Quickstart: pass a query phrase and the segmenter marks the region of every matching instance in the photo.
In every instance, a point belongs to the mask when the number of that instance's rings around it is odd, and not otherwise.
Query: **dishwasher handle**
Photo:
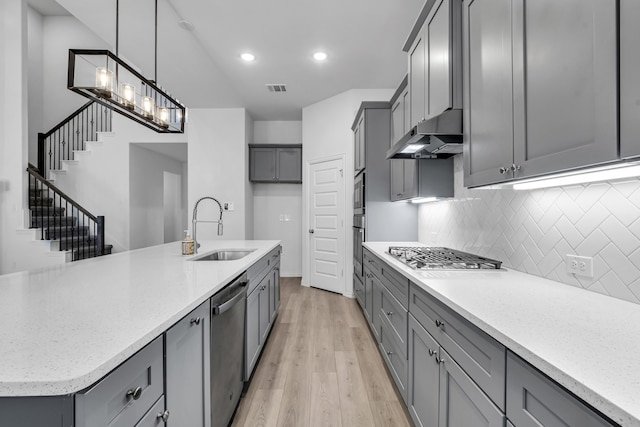
[[[243,291],[239,292],[235,296],[221,304],[217,305],[212,308],[212,315],[219,315],[224,313],[237,303],[241,299],[246,298],[246,293],[243,288]],[[246,282],[240,285],[242,286],[246,286]]]

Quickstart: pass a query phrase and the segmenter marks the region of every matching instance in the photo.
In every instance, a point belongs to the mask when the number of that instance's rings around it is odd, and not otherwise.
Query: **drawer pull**
[[[435,320],[435,322],[436,326],[440,328],[444,326],[444,322],[440,320]]]
[[[272,254],[272,258],[274,258],[274,259],[278,257],[278,254],[274,254],[273,256]]]
[[[161,419],[162,421],[166,423],[168,420],[170,415],[170,411],[168,410],[163,411],[165,412],[161,412],[157,414],[157,419]]]
[[[436,361],[438,364],[442,364],[445,363],[445,359],[437,357],[436,356]]]
[[[190,324],[192,325],[196,324],[194,325],[199,325],[201,321],[201,318],[199,317],[195,317],[197,318],[193,318],[190,320]]]
[[[394,354],[393,353],[392,351],[387,351],[386,354],[390,356]]]
[[[389,311],[385,314],[387,314],[387,316],[391,316],[395,313],[391,312],[393,311]]]
[[[142,392],[142,388],[140,387],[135,387],[137,388],[128,390],[126,394],[127,398],[135,400],[138,400],[141,396]]]
[[[434,356],[437,352],[437,350],[433,350],[429,349],[428,348],[429,356]]]

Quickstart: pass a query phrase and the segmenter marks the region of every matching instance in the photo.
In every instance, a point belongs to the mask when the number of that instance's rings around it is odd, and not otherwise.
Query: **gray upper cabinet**
[[[637,45],[640,38],[640,28],[638,24],[640,17],[640,3],[636,0],[620,0],[620,151],[622,157],[633,157],[640,156],[640,76],[637,72],[640,68],[640,50]]]
[[[513,172],[516,178],[533,176],[606,162],[617,159],[617,54],[616,0],[543,0],[533,1],[515,0],[513,4],[514,134],[514,159],[517,170]]]
[[[463,139],[464,185],[470,187],[507,180],[507,176],[500,171],[513,163],[512,76],[511,25],[511,0],[465,0],[463,7],[463,17],[464,95],[463,123],[464,131]]]
[[[365,140],[365,115],[363,114],[358,116],[357,122],[353,128],[354,134],[354,174],[357,175],[364,170],[366,165],[365,160],[366,153]]]
[[[462,19],[461,11],[462,5],[461,0],[439,0],[433,5],[426,22],[424,31],[425,47],[425,110],[426,120],[434,117],[451,108],[462,108],[462,69],[461,65]]]
[[[420,30],[413,43],[409,51],[409,70],[408,77],[410,104],[410,127],[416,126],[418,123],[426,118],[425,107],[425,92],[426,88],[425,81],[426,72],[425,63],[425,42],[424,37],[426,23]]]
[[[296,183],[302,183],[302,145],[295,145],[250,144],[250,181],[255,182]]]
[[[167,425],[177,427],[182,426],[207,427],[211,426],[210,406],[210,302],[206,301],[166,332],[166,395],[167,409],[171,412]]]
[[[418,176],[417,161],[410,159],[389,159],[390,175],[390,201],[406,200],[417,196],[418,190]],[[392,122],[390,145],[391,146],[405,135],[410,129],[410,115],[408,74],[403,80],[390,101],[391,106]]]
[[[550,427],[572,426],[589,427],[611,427],[615,425],[602,417],[555,384],[513,353],[509,352],[507,358],[507,415],[516,427],[537,427],[541,426]]]
[[[465,185],[470,187],[536,176],[608,162],[617,159],[617,113],[616,0],[573,0],[560,2],[547,0],[533,2],[498,0],[464,0],[464,69]]]

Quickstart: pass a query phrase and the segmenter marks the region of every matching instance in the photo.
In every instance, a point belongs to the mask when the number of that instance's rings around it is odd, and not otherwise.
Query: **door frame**
[[[347,219],[346,215],[348,210],[352,209],[352,205],[347,198],[347,175],[345,159],[345,153],[315,158],[306,160],[304,166],[304,173],[303,178],[305,194],[303,202],[303,218],[302,223],[303,227],[302,232],[303,236],[303,276],[301,282],[301,286],[310,287],[309,279],[310,275],[311,256],[309,234],[309,214],[311,187],[310,176],[310,166],[329,161],[338,160],[342,161],[343,193],[342,232],[342,238],[345,257],[343,267],[342,283],[343,295],[350,298],[354,298],[353,287],[347,287],[347,279],[352,273],[352,268],[349,262],[349,255],[353,250],[353,248],[349,248],[346,223]],[[351,225],[347,229],[351,234]],[[353,186],[353,178],[350,185]]]

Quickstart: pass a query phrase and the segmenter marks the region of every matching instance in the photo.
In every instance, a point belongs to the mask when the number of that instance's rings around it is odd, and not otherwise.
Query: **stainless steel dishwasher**
[[[227,427],[230,422],[238,404],[243,387],[244,336],[247,277],[245,272],[211,298],[211,304],[211,423],[211,427]]]

